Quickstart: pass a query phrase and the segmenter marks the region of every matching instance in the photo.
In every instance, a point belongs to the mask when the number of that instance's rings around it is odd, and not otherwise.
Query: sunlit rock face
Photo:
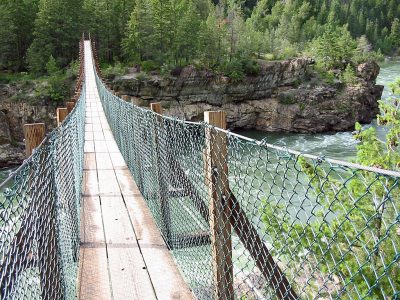
[[[239,82],[233,82],[228,78],[209,71],[200,71],[190,66],[183,69],[178,76],[161,77],[155,74],[144,79],[135,72],[116,78],[109,82],[110,87],[121,94],[130,96],[134,104],[141,106],[148,106],[150,102],[162,102],[165,114],[193,121],[199,121],[203,119],[203,112],[209,110],[226,110],[230,129],[254,129],[270,132],[295,132],[304,133],[345,131],[353,129],[355,122],[370,123],[379,112],[377,100],[381,97],[383,86],[376,85],[376,79],[379,73],[379,66],[373,62],[361,64],[357,68],[357,83],[353,85],[344,85],[338,80],[332,84],[325,84],[311,69],[312,60],[305,58],[299,58],[285,61],[267,62],[262,62],[261,73],[257,76],[250,76]]]

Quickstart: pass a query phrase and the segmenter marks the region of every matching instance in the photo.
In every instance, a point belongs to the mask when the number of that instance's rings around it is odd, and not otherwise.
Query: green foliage
[[[245,77],[245,75],[242,63],[240,60],[234,60],[232,61],[228,61],[222,66],[222,70],[225,76],[229,77],[233,82],[238,82],[242,81]]]
[[[102,73],[105,78],[112,79],[116,77],[117,76],[121,76],[125,74],[127,70],[127,68],[122,63],[118,62],[113,65],[109,65],[105,67],[102,68]]]
[[[157,63],[153,61],[149,60],[148,61],[144,61],[140,63],[141,69],[145,72],[150,72],[158,69],[159,67]]]
[[[256,76],[260,74],[261,69],[260,64],[256,61],[248,59],[247,59],[242,62],[242,64],[244,73],[248,76]]]
[[[55,60],[53,56],[51,55],[48,62],[47,62],[46,66],[46,70],[48,75],[54,75],[60,71]]]
[[[26,52],[33,39],[33,25],[38,7],[36,0],[2,0],[0,3],[0,67],[4,67],[16,72],[26,70],[26,64],[25,60]]]
[[[50,76],[48,82],[49,84],[47,89],[45,92],[53,101],[58,102],[65,101],[65,100],[69,94],[69,87],[66,81],[66,77],[63,75],[55,74]]]
[[[193,63],[200,67],[218,70],[224,67],[227,61],[258,59],[286,59],[295,57],[307,50],[306,54],[314,55],[326,69],[340,68],[351,61],[355,64],[368,60],[382,60],[382,53],[393,55],[400,47],[400,7],[395,0],[377,0],[361,1],[293,0],[289,1],[267,0],[257,1],[163,0],[72,0],[68,1],[48,0],[3,0],[0,4],[0,67],[17,72],[29,69],[36,74],[45,74],[49,57],[53,56],[58,66],[62,69],[78,56],[77,44],[82,32],[90,32],[96,39],[100,58],[110,64],[125,60],[131,63],[152,62],[158,70],[164,65],[185,66]],[[257,73],[245,66],[244,73],[249,75]],[[232,76],[239,79],[242,75],[237,70]]]
[[[77,44],[81,35],[81,26],[82,0],[77,0],[61,1],[55,0],[39,0],[39,9],[34,26],[34,39],[28,50],[27,57],[31,71],[35,73],[44,73],[46,65],[51,55],[55,58],[57,64],[63,67],[67,66],[73,58],[77,56],[78,52]]]
[[[278,99],[279,103],[287,105],[295,104],[297,102],[295,96],[293,94],[289,93],[282,93],[278,95]]]
[[[145,81],[150,79],[150,75],[149,77],[148,73],[144,72],[140,72],[136,77],[137,80],[141,81]]]
[[[312,41],[310,52],[324,67],[326,71],[333,68],[341,68],[344,62],[348,62],[352,60],[357,47],[356,43],[350,34],[346,27],[341,27],[327,26],[323,34]]]
[[[357,298],[361,295],[373,299],[382,299],[400,289],[400,270],[392,262],[398,254],[400,243],[398,237],[398,226],[389,227],[387,222],[393,222],[398,216],[400,201],[400,190],[394,178],[381,176],[378,178],[374,172],[360,171],[356,173],[340,173],[332,167],[310,161],[301,155],[295,164],[300,172],[298,179],[305,175],[309,182],[309,198],[312,190],[317,204],[313,211],[313,217],[304,222],[294,222],[283,203],[264,202],[262,208],[262,217],[272,244],[271,251],[274,257],[284,262],[287,268],[296,268],[306,260],[315,268],[313,278],[323,275],[332,278],[340,278],[335,289],[336,293],[346,283],[346,294],[330,294],[334,297]],[[381,114],[378,118],[379,124],[387,126],[386,139],[382,141],[373,127],[363,130],[360,124],[356,124],[357,131],[355,138],[359,141],[356,162],[368,166],[392,170],[400,170],[400,128],[399,97],[380,102]],[[311,280],[305,292],[311,295],[314,287],[319,284]],[[400,79],[393,86],[394,94],[400,95]],[[385,272],[391,276],[376,277]],[[391,198],[386,197],[389,191]]]
[[[318,62],[314,67],[314,69],[325,83],[331,85],[335,83],[336,77],[333,71],[331,70],[326,70],[325,66],[322,63]]]
[[[5,84],[19,82],[25,81],[28,82],[32,80],[33,79],[32,75],[25,72],[17,73],[5,72],[7,73],[1,72],[0,73],[0,84]]]
[[[347,84],[352,85],[357,83],[357,79],[353,66],[350,64],[349,63],[346,67],[346,69],[342,72],[341,77],[342,81]]]

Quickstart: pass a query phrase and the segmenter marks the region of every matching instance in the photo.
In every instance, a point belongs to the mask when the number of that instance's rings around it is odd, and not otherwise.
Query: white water
[[[316,155],[345,160],[350,160],[356,156],[356,146],[357,142],[353,139],[351,132],[342,132],[334,134],[329,134],[325,133],[321,134],[298,134],[276,133],[267,133],[251,130],[247,130],[245,131],[240,131],[239,133],[246,136],[258,139],[266,139],[268,143],[280,145],[292,149],[300,151],[304,153],[311,153]],[[400,59],[398,59],[387,63],[382,64],[380,73],[377,79],[377,84],[384,85],[385,87],[382,97],[383,100],[393,95],[390,92],[389,84],[400,78]],[[365,126],[376,126],[379,135],[384,135],[384,128],[377,126],[375,121],[370,125]]]

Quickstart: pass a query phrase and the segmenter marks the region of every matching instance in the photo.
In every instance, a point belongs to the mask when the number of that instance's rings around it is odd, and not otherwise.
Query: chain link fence
[[[76,88],[80,94],[79,100],[74,109],[60,126],[51,132],[27,160],[0,187],[0,299],[75,299],[79,251],[79,229],[81,188],[83,160],[85,106],[85,86]]]
[[[249,139],[204,123],[191,123],[159,115],[120,99],[108,91],[97,76],[99,93],[109,122],[118,145],[153,216],[183,275],[198,299],[400,299],[400,173],[376,169],[302,154],[262,142]]]

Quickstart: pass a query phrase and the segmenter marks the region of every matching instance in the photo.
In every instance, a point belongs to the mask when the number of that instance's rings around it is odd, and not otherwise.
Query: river
[[[276,133],[268,133],[251,130],[247,130],[245,131],[240,131],[239,133],[246,136],[258,139],[266,139],[268,143],[279,145],[306,153],[310,153],[331,158],[350,160],[356,155],[356,146],[357,142],[352,138],[351,132],[344,132],[333,134],[298,134]],[[399,59],[388,62],[381,65],[381,70],[377,80],[377,83],[385,86],[383,97],[385,99],[391,95],[388,84],[392,82],[397,78],[400,77],[400,57]],[[0,184],[10,173],[11,169],[0,169]],[[384,133],[384,129],[376,125],[376,121],[374,123],[367,126],[376,126],[379,132],[383,135]]]
[[[249,130],[244,130],[237,133],[256,139],[265,139],[268,143],[282,146],[302,152],[322,156],[344,160],[350,160],[356,156],[356,147],[357,143],[353,138],[351,132],[342,132],[334,134],[320,133],[322,134],[301,134],[279,133],[267,133],[259,131]],[[385,86],[382,98],[385,99],[391,96],[389,85],[389,83],[393,82],[398,78],[400,78],[400,58],[389,62],[382,63],[380,73],[377,79],[377,83]],[[376,120],[370,125],[365,126],[375,126],[378,131],[378,135],[383,136],[384,134],[384,128],[376,125]]]

